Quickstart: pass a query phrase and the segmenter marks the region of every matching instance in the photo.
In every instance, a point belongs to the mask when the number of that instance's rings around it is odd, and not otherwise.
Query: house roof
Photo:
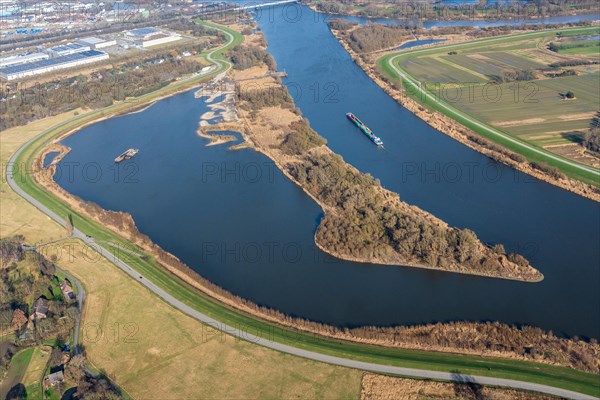
[[[47,300],[41,297],[39,298],[38,298],[34,304],[33,308],[33,312],[36,313],[47,314],[49,308]]]
[[[58,371],[47,376],[46,379],[47,379],[49,384],[54,385],[56,384],[64,381],[64,376],[63,371]]]
[[[72,291],[72,286],[69,280],[67,279],[65,279],[61,284],[60,286],[62,291]]]

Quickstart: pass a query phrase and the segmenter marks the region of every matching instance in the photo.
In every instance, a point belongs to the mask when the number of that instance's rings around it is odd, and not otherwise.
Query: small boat
[[[363,122],[359,119],[353,114],[353,113],[349,112],[345,114],[350,120],[354,122],[357,127],[374,143],[378,146],[383,146],[383,142],[382,141],[378,136],[374,135],[370,128],[363,124]]]
[[[115,164],[116,163],[133,158],[139,151],[139,149],[130,148],[114,159]]]

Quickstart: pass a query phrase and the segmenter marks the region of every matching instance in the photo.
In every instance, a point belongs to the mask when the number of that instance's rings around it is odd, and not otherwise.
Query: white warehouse
[[[12,65],[43,60],[48,59],[50,55],[40,52],[35,53],[26,53],[0,58],[0,68]]]
[[[43,60],[8,66],[0,68],[0,77],[6,80],[13,80],[26,77],[62,69],[68,68],[109,59],[109,55],[104,52],[96,50],[88,50],[75,53]]]
[[[77,43],[69,43],[57,46],[46,49],[43,50],[52,57],[56,57],[68,55],[82,52],[91,50],[90,46],[84,45]]]
[[[84,46],[88,46],[92,49],[100,49],[116,45],[117,43],[115,39],[105,39],[97,37],[87,37],[80,39],[76,42]]]
[[[180,40],[181,36],[176,33],[161,30],[156,28],[149,27],[147,28],[141,28],[130,30],[125,32],[125,38],[126,42],[130,43],[137,47],[144,48]]]

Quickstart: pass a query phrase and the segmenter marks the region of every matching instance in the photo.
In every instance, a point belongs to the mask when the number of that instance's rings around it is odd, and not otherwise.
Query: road
[[[407,53],[402,53],[388,59],[389,66],[403,79],[407,81],[418,90],[419,94],[448,111],[452,115],[457,116],[466,120],[492,135],[499,137],[512,143],[520,147],[536,153],[554,160],[562,164],[570,166],[582,171],[588,172],[600,177],[600,170],[592,167],[573,162],[557,156],[536,146],[531,145],[516,139],[510,135],[504,133],[486,124],[481,123],[469,115],[449,106],[444,102],[439,100],[424,89],[421,83],[397,67],[393,61]],[[507,39],[505,37],[486,40],[484,42],[490,42]],[[466,42],[464,43],[448,46],[454,48],[463,45],[468,45],[473,43]],[[413,54],[428,50],[422,50],[412,51],[409,53]],[[531,34],[518,35],[521,36],[527,36]]]
[[[322,354],[261,338],[253,337],[249,338],[247,332],[222,323],[183,303],[152,282],[91,238],[74,227],[71,235],[92,247],[104,257],[167,303],[184,313],[227,334],[274,350],[304,358],[340,366],[374,372],[401,376],[443,380],[457,382],[464,382],[540,392],[561,397],[579,400],[593,400],[599,398],[567,390],[539,384],[515,380],[418,369],[408,368],[371,363]],[[29,140],[14,153],[7,164],[6,173],[7,182],[14,191],[30,203],[61,225],[66,228],[66,221],[18,186],[13,175],[13,167],[18,156],[35,140],[48,132],[44,131],[39,135]],[[211,51],[210,56],[216,51],[221,48]],[[230,34],[230,43],[233,38]]]
[[[83,309],[83,305],[85,298],[85,291],[83,285],[74,277],[66,271],[56,267],[58,271],[64,275],[71,283],[75,284],[78,293],[77,297],[78,307],[78,311],[74,329],[73,346],[74,353],[77,354],[80,352],[80,348],[77,346],[79,343],[80,326],[81,322],[81,314]],[[61,239],[55,241],[36,246],[31,246],[21,245],[21,247],[24,251],[28,251],[38,253],[38,249],[51,243],[55,243],[69,239]]]

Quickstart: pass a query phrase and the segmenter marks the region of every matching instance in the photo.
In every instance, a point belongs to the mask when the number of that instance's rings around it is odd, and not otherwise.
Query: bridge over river
[[[273,6],[295,3],[297,3],[301,0],[281,0],[265,3],[249,2],[243,5],[237,4],[222,3],[214,5],[208,6],[205,10],[198,14],[199,17],[204,16],[227,12],[251,10],[256,10]]]

